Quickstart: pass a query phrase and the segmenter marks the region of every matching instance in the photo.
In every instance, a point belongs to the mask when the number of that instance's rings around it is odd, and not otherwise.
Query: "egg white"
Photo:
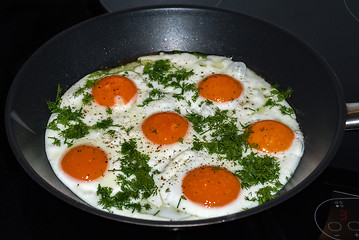
[[[222,166],[233,173],[241,167],[225,160],[219,160],[215,154],[210,155],[207,151],[197,152],[191,150],[194,136],[200,137],[193,129],[190,122],[188,131],[182,142],[161,146],[154,144],[145,137],[141,129],[143,121],[148,117],[158,112],[176,112],[184,116],[189,113],[197,113],[205,117],[214,115],[217,108],[221,110],[228,110],[228,114],[238,120],[237,124],[240,131],[242,125],[268,119],[282,122],[293,130],[295,138],[290,149],[272,155],[280,162],[280,174],[279,181],[284,185],[299,163],[304,148],[303,137],[298,123],[293,116],[283,115],[278,107],[262,108],[270,95],[271,87],[265,80],[246,67],[244,63],[233,61],[229,58],[218,56],[209,56],[202,58],[189,53],[175,54],[162,54],[140,57],[139,62],[155,61],[161,59],[168,59],[178,68],[192,70],[194,74],[183,82],[190,84],[197,84],[205,77],[214,74],[226,74],[240,81],[243,87],[243,91],[240,97],[230,102],[205,104],[206,100],[200,96],[194,101],[194,92],[185,92],[182,99],[176,99],[171,96],[180,93],[180,89],[169,87],[165,88],[161,85],[151,82],[154,87],[165,93],[163,99],[151,102],[147,105],[139,107],[148,97],[152,89],[148,85],[150,81],[147,75],[143,73],[144,65],[139,65],[126,71],[121,68],[111,70],[108,74],[116,74],[123,75],[131,79],[136,85],[138,89],[137,96],[126,105],[119,104],[112,108],[112,114],[108,113],[106,107],[100,106],[96,102],[83,106],[82,101],[84,95],[74,96],[75,92],[86,84],[87,80],[91,79],[91,75],[85,76],[66,91],[62,97],[62,106],[69,106],[75,109],[83,108],[84,124],[93,125],[97,122],[112,117],[114,125],[121,125],[123,128],[113,126],[106,130],[90,130],[90,133],[81,139],[74,140],[73,145],[88,144],[98,146],[106,152],[109,158],[108,168],[103,176],[90,182],[79,181],[67,175],[61,168],[60,163],[63,156],[68,150],[68,145],[54,146],[52,136],[64,141],[57,131],[47,129],[45,135],[45,148],[50,163],[55,173],[64,184],[79,197],[92,206],[102,209],[97,203],[100,199],[96,193],[98,184],[113,188],[115,193],[121,189],[116,180],[116,172],[110,170],[119,168],[120,164],[117,160],[122,156],[119,152],[123,143],[135,138],[137,145],[137,150],[150,157],[149,166],[161,173],[153,175],[155,182],[158,187],[158,193],[146,200],[152,206],[151,210],[139,213],[128,210],[119,210],[111,208],[112,213],[138,218],[164,220],[176,220],[215,217],[237,212],[257,206],[258,202],[245,200],[246,196],[253,194],[262,186],[258,185],[247,189],[242,189],[237,199],[225,206],[208,209],[188,200],[179,200],[182,195],[181,184],[184,175],[189,171],[199,166],[210,165]],[[105,134],[107,130],[115,130],[114,135]],[[57,114],[53,114],[49,119],[49,123],[55,118]],[[280,104],[290,107],[288,103],[284,101]],[[211,139],[210,132],[205,135],[207,139]],[[91,93],[91,89],[87,89],[85,93]]]

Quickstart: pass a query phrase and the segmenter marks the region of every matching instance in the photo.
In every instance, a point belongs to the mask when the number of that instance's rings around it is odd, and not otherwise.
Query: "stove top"
[[[345,132],[341,147],[330,165],[311,185],[294,197],[271,209],[247,218],[226,223],[192,229],[168,231],[164,229],[145,227],[116,222],[89,214],[67,204],[50,194],[31,179],[19,165],[6,142],[1,146],[0,177],[2,181],[1,216],[5,223],[0,224],[0,235],[2,239],[41,239],[75,237],[82,238],[127,236],[148,238],[154,236],[161,238],[187,239],[201,236],[221,237],[228,234],[249,239],[359,239],[359,180],[359,153],[356,149],[359,131]],[[295,0],[291,1],[279,0],[266,1],[262,0],[241,0],[237,1],[221,0],[185,0],[179,1],[161,0],[133,1],[88,0],[70,1],[72,0],[32,1],[3,1],[0,13],[2,34],[0,51],[1,57],[0,73],[2,86],[0,95],[2,106],[4,106],[7,92],[17,72],[32,53],[49,39],[72,25],[109,11],[125,10],[130,8],[150,5],[183,3],[200,6],[208,6],[235,11],[251,15],[273,23],[296,35],[315,49],[326,59],[336,73],[342,85],[348,103],[359,101],[356,89],[359,89],[357,70],[359,62],[359,0]],[[6,139],[5,129],[1,127],[1,137]]]

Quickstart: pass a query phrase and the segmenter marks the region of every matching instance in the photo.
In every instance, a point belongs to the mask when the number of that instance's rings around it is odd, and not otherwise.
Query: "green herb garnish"
[[[274,186],[266,186],[262,188],[259,189],[256,193],[256,197],[249,198],[251,197],[247,196],[244,198],[249,201],[258,201],[259,204],[261,204],[275,198],[276,194],[283,186],[279,181],[277,181]]]
[[[237,170],[235,173],[241,181],[241,186],[245,189],[260,183],[263,184],[269,182],[271,183],[277,181],[279,176],[279,171],[280,169],[279,164],[275,158],[267,155],[263,156],[255,153],[250,153],[248,156],[244,157],[240,160],[240,164],[244,168],[241,170]]]
[[[182,200],[187,200],[185,196],[183,194],[179,199],[178,203],[176,207],[177,208],[178,208]]]
[[[53,137],[49,137],[49,139],[53,139],[54,141],[53,140],[53,145],[57,146],[61,146],[61,140],[57,139],[59,138]]]
[[[241,170],[237,170],[234,174],[241,180],[241,184],[243,188],[248,188],[255,185],[260,184],[277,183],[279,176],[279,164],[275,158],[267,155],[263,155],[252,152],[248,154],[245,154],[248,149],[255,147],[247,142],[248,137],[252,132],[250,126],[242,125],[240,126],[245,130],[239,130],[237,126],[237,119],[230,116],[228,110],[219,110],[217,107],[215,114],[212,116],[204,117],[200,114],[190,113],[185,116],[193,124],[193,128],[200,136],[204,136],[203,141],[196,136],[195,135],[192,150],[199,151],[205,148],[211,154],[219,154],[219,157],[228,160],[233,161],[241,166]],[[269,199],[268,195],[263,190],[258,193],[257,198],[261,201],[265,201]],[[206,135],[209,135],[210,140],[206,139]]]
[[[59,131],[59,136],[64,137],[64,143],[71,147],[73,143],[73,140],[82,138],[88,134],[89,134],[90,130],[104,130],[110,127],[119,127],[124,129],[122,126],[113,124],[113,120],[110,118],[102,120],[98,122],[92,126],[87,125],[81,120],[83,119],[82,106],[79,110],[68,106],[61,107],[61,88],[62,87],[58,86],[56,98],[54,102],[48,101],[47,103],[49,108],[53,114],[57,114],[57,116],[48,124],[47,128],[55,131]],[[61,141],[57,138],[49,137],[54,140],[53,144],[57,146],[61,146]],[[113,136],[115,132],[107,132]]]
[[[106,109],[106,113],[110,115],[113,113],[112,108],[111,107],[107,107]]]
[[[113,121],[113,119],[109,118],[102,120],[98,122],[92,126],[88,127],[91,129],[95,129],[93,130],[99,129],[103,129],[103,130],[108,128],[111,127],[119,127],[124,128],[120,125],[116,125],[116,123],[114,126]]]
[[[280,91],[279,89],[279,85],[277,84],[274,85],[272,85],[271,88],[272,90],[270,91],[271,95],[266,98],[268,98],[266,102],[262,107],[267,107],[271,108],[275,107],[279,107],[279,109],[283,115],[288,115],[292,117],[295,113],[293,109],[290,107],[285,106],[279,103],[281,102],[288,99],[292,95],[293,91],[291,88],[288,88],[284,91]],[[255,110],[257,111],[261,109],[259,108]]]
[[[91,103],[91,102],[95,100],[94,99],[93,95],[89,93],[85,93],[83,98],[82,101],[83,105],[87,105]]]
[[[136,142],[133,139],[128,142],[123,143],[121,147],[121,153],[123,157],[119,159],[121,164],[117,178],[118,183],[121,187],[122,190],[113,195],[113,189],[109,187],[103,187],[98,185],[97,195],[101,197],[98,204],[103,206],[103,208],[108,210],[112,207],[119,209],[131,209],[139,212],[143,208],[147,210],[151,208],[148,203],[143,204],[140,201],[156,194],[157,190],[153,177],[154,172],[148,164],[149,156],[143,154],[138,151]]]
[[[174,65],[172,65],[169,59],[163,59],[153,62],[147,62],[143,70],[143,74],[147,74],[150,81],[156,82],[161,85],[165,88],[169,87],[173,87],[175,89],[181,89],[180,93],[171,95],[175,98],[179,100],[184,100],[183,94],[186,92],[191,91],[195,93],[193,99],[193,101],[197,99],[199,95],[197,92],[196,85],[183,82],[187,79],[194,74],[193,70],[188,71],[183,68],[178,68]],[[164,96],[164,93],[161,93],[159,89],[155,89],[150,92],[150,96],[144,100],[144,102],[141,106],[147,105],[150,102],[160,99]],[[149,83],[147,85],[153,87],[153,84]]]
[[[145,99],[141,105],[136,105],[139,107],[143,107],[147,105],[151,102],[160,100],[161,99],[165,96],[165,93],[164,93],[157,89],[154,89],[150,91],[149,96],[149,97]]]
[[[86,89],[89,89],[96,85],[100,79],[104,77],[103,73],[95,72],[97,73],[90,74],[89,79],[86,81],[84,86],[79,88],[74,94],[75,97],[79,96],[84,93]]]
[[[196,56],[198,58],[202,58],[207,59],[207,55],[201,53],[193,52],[192,54]]]

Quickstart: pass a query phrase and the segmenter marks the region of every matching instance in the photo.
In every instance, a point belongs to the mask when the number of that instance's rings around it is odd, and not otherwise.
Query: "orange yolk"
[[[236,199],[240,191],[241,187],[239,179],[226,169],[213,166],[202,166],[194,169],[187,173],[182,182],[182,189],[183,193],[187,199],[202,205],[208,208],[216,207],[220,207],[225,205],[231,202]]]
[[[98,147],[89,146],[85,145],[81,145],[70,149],[65,155],[62,159],[61,164],[62,169],[69,175],[74,178],[85,181],[91,181],[98,178],[103,175],[107,168],[108,160],[106,153]]]
[[[243,88],[241,83],[237,80],[230,76],[222,74],[215,74],[209,76],[205,78],[199,83],[198,87],[200,95],[205,98],[217,102],[225,102],[233,100],[237,98],[241,95]]]
[[[186,135],[188,128],[188,122],[185,118],[178,114],[170,112],[160,112],[150,116],[143,122],[142,126],[142,130],[145,136],[151,141],[157,144],[164,145],[172,144],[177,142],[181,140]]]
[[[286,150],[290,147],[293,141],[294,137],[294,133],[289,127],[284,124],[277,121],[269,120],[263,120],[250,125],[249,131],[252,131],[247,140],[250,144],[254,144],[254,148],[261,151],[269,153],[274,153]]]
[[[101,79],[92,89],[92,94],[96,102],[100,105],[108,107],[113,107],[116,103],[115,98],[120,97],[125,106],[137,93],[137,87],[133,81],[123,76],[115,75],[111,75],[113,76],[108,76]]]

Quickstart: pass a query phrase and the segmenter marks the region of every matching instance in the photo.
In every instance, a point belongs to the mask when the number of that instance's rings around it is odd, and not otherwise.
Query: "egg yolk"
[[[74,147],[69,150],[62,159],[61,166],[65,173],[69,175],[74,178],[85,181],[91,181],[98,178],[103,175],[107,168],[108,161],[107,154],[102,150],[98,147],[89,146],[85,145]]]
[[[98,104],[103,106],[110,107],[114,106],[115,104],[119,102],[125,105],[134,97],[137,96],[137,88],[134,82],[128,78],[123,76],[117,75],[113,75],[102,78],[92,89],[92,94],[95,100]]]
[[[146,118],[142,125],[142,130],[145,136],[151,141],[157,144],[163,145],[167,145],[172,144],[181,140],[186,135],[188,128],[188,122],[185,118],[178,114],[170,112],[161,112],[152,115]]]
[[[254,148],[261,151],[269,153],[274,153],[284,151],[288,149],[292,144],[294,137],[294,133],[289,127],[282,123],[277,121],[269,120],[263,120],[250,125],[249,130],[251,133],[247,140],[250,144],[254,144]]]
[[[237,98],[241,95],[243,88],[241,83],[237,80],[230,76],[222,74],[215,74],[206,77],[199,83],[198,87],[200,95],[205,98],[217,102],[225,102],[233,100]]]
[[[236,199],[240,191],[241,185],[239,179],[235,176],[229,171],[224,168],[213,166],[203,166],[194,169],[188,172],[184,178],[182,182],[182,189],[183,193],[188,200],[195,202],[202,205],[207,208],[218,207],[224,206]]]

